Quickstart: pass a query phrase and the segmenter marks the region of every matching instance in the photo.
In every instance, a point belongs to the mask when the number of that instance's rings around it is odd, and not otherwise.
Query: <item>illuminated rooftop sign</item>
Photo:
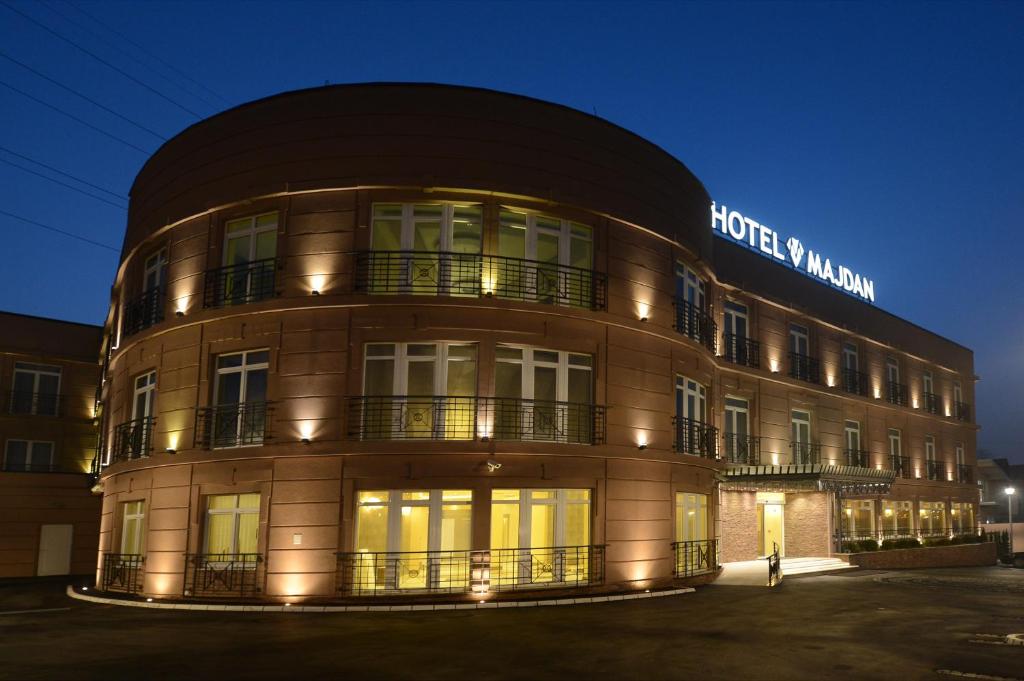
[[[800,240],[791,236],[780,245],[781,236],[774,230],[734,211],[729,211],[725,205],[718,206],[712,201],[711,208],[711,227],[714,233],[745,245],[823,282],[841,289],[870,303],[875,303],[874,282],[842,265],[835,264],[827,257],[810,249],[806,250]]]

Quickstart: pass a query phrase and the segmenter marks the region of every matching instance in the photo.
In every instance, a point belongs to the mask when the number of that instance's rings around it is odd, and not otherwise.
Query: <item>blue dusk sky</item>
[[[290,89],[363,81],[426,81],[487,87],[537,97],[591,112],[644,136],[686,163],[716,199],[874,279],[877,305],[975,350],[980,449],[1024,462],[1020,438],[1024,413],[1024,286],[1021,281],[1024,203],[1024,3],[528,3],[311,3],[23,2],[0,0],[0,227],[3,231],[0,309],[101,324],[124,230],[127,195],[136,171],[161,142],[197,120],[241,103]],[[37,221],[113,248],[109,249],[42,229],[23,220]],[[76,186],[91,197],[31,174],[24,169]],[[89,183],[58,174],[40,163]]]

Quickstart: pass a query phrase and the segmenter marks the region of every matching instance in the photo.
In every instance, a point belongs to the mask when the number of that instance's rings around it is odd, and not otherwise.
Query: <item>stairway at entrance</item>
[[[796,575],[821,573],[853,568],[855,567],[837,558],[801,557],[803,558],[781,558],[781,567],[784,577],[788,577]]]

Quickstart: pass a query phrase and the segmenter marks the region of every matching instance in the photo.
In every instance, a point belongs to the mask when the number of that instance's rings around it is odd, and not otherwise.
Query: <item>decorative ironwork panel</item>
[[[862,450],[857,450],[848,449],[844,450],[845,465],[864,468],[871,468],[869,452]]]
[[[760,437],[739,435],[732,433],[723,434],[725,459],[729,462],[756,466],[760,464]]]
[[[204,306],[208,308],[214,308],[251,303],[271,298],[276,295],[275,284],[277,261],[272,258],[252,262],[230,265],[207,271],[205,279]]]
[[[602,584],[604,580],[604,545],[588,545],[581,546],[545,547],[509,549],[494,549],[487,552],[488,573],[487,590],[496,591],[543,588],[575,588]]]
[[[245,554],[189,554],[186,558],[186,569],[184,595],[196,598],[218,597],[241,598],[255,596],[261,592],[263,577],[263,559],[259,554],[247,553]]]
[[[247,402],[214,406],[199,409],[197,413],[196,434],[196,445],[205,449],[260,445],[271,438],[271,428],[273,404],[269,402]]]
[[[843,368],[841,371],[842,388],[845,392],[866,397],[869,393],[869,378],[866,374],[859,371],[847,368]]]
[[[713,539],[674,542],[672,545],[675,559],[673,576],[680,577],[688,577],[712,572],[718,569],[718,552],[717,540]]]
[[[936,415],[940,415],[942,408],[942,401],[940,396],[933,393],[925,392],[923,395],[923,404],[924,408],[927,412]]]
[[[144,292],[138,297],[125,305],[122,332],[125,337],[132,335],[164,320],[164,290],[160,287],[155,287]]]
[[[892,404],[900,406],[907,406],[907,386],[904,384],[892,382],[887,382],[886,387],[887,401]]]
[[[820,363],[818,359],[801,353],[789,352],[789,373],[790,377],[812,383],[820,383]]]
[[[971,417],[970,412],[970,407],[967,403],[961,402],[953,402],[953,416],[957,419],[963,421],[970,421]]]
[[[961,483],[969,483],[973,482],[973,471],[971,466],[965,465],[957,465],[957,481]]]
[[[911,479],[913,476],[913,470],[912,470],[909,457],[893,456],[889,456],[891,469],[896,472],[899,477],[906,479]]]
[[[726,361],[740,365],[756,368],[760,368],[760,343],[753,339],[731,334],[724,334],[723,339]]]
[[[469,593],[474,584],[471,575],[479,572],[480,552],[466,551],[377,552],[338,553],[338,591],[346,595],[357,596],[393,595],[407,593]],[[482,575],[476,574],[478,582]]]
[[[120,461],[124,461],[149,456],[152,446],[152,434],[155,421],[155,417],[147,417],[120,424],[114,428],[113,446],[110,459],[111,463]]]
[[[129,594],[141,593],[143,587],[144,569],[145,558],[138,554],[104,553],[102,561],[100,587],[101,591],[119,592]]]
[[[705,458],[718,459],[717,445],[718,437],[718,429],[706,423],[683,417],[674,417],[675,433],[675,452],[700,456]]]
[[[928,480],[940,480],[944,479],[945,467],[943,462],[929,460],[925,462],[926,474]]]
[[[714,352],[716,348],[717,326],[709,312],[698,307],[685,299],[676,297],[675,302],[675,327],[676,331],[702,344],[709,350]]]
[[[817,464],[821,464],[821,445],[817,443],[799,442],[790,442],[793,464],[802,465]]]

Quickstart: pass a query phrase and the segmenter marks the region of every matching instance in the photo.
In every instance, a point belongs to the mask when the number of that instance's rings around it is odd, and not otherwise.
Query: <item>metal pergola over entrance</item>
[[[860,467],[814,464],[795,464],[771,466],[738,466],[726,470],[720,488],[725,491],[785,492],[831,492],[833,501],[834,539],[834,550],[841,551],[842,499],[853,497],[878,496],[888,494],[896,476],[896,471]]]

